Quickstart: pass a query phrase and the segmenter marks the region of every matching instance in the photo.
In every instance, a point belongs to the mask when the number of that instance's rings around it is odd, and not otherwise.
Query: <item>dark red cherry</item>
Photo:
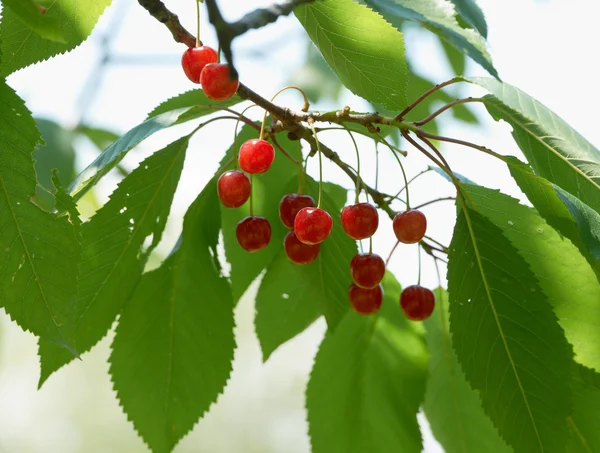
[[[379,222],[378,213],[375,207],[369,203],[361,203],[344,207],[341,214],[341,220],[342,226],[346,233],[353,239],[358,240],[369,238],[376,232]]]
[[[199,47],[189,48],[183,53],[181,62],[184,72],[189,79],[193,82],[199,84],[201,73],[205,66],[208,64],[216,63],[218,60],[217,52],[212,48],[208,46],[201,46]]]
[[[432,291],[419,285],[414,285],[405,288],[402,292],[400,298],[400,304],[403,311],[407,318],[416,321],[421,321],[430,317],[434,309],[435,303],[435,297]]]
[[[229,66],[226,64],[216,63],[212,63],[205,66],[200,75],[200,83],[205,94],[210,100],[224,101],[230,99],[237,91],[240,82],[236,79],[231,80],[230,75]]]
[[[297,214],[294,221],[294,230],[298,239],[302,242],[306,244],[312,245],[321,243],[327,238],[331,231],[333,223],[330,215],[325,211],[319,208],[308,207],[300,210]]]
[[[348,296],[352,307],[354,311],[362,315],[368,315],[377,312],[381,306],[383,298],[383,290],[381,285],[377,285],[376,287],[369,289],[361,288],[352,283],[349,289]]]
[[[299,241],[294,231],[289,231],[284,239],[284,248],[289,259],[295,264],[304,265],[313,262],[318,256],[320,249],[320,244],[313,245],[305,244]]]
[[[406,244],[411,244],[419,242],[425,235],[427,227],[427,221],[425,216],[421,211],[415,210],[409,210],[396,215],[393,220],[393,229],[396,236],[399,241]]]
[[[279,215],[282,222],[287,228],[294,228],[294,221],[297,214],[300,210],[306,207],[315,207],[315,200],[310,195],[292,194],[287,194],[282,197],[279,206]]]
[[[269,243],[271,236],[271,228],[269,222],[263,217],[255,216],[251,216],[245,218],[238,223],[236,229],[236,237],[239,244],[248,252],[256,252],[266,247]]]
[[[251,186],[250,179],[243,173],[237,170],[231,170],[222,174],[219,179],[217,186],[219,198],[224,206],[230,208],[236,208],[242,206],[249,198],[251,191]]]
[[[238,158],[241,169],[250,174],[260,174],[266,172],[270,167],[274,160],[275,154],[273,146],[267,141],[260,139],[251,139],[242,144],[240,149]]]
[[[385,262],[379,255],[370,253],[371,254],[359,254],[353,257],[350,264],[350,268],[352,279],[356,285],[362,288],[372,288],[378,285],[384,277],[385,271]]]

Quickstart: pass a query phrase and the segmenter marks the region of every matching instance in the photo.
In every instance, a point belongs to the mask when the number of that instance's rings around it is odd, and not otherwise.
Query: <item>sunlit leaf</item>
[[[61,23],[57,17],[51,17],[46,14],[46,8],[40,4],[31,0],[2,0],[6,11],[9,9],[14,13],[30,28],[43,38],[61,43],[65,43],[65,34],[61,27]]]

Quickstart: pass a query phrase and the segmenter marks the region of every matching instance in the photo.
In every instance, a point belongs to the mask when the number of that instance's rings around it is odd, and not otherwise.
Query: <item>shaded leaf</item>
[[[521,189],[545,220],[562,235],[571,240],[592,267],[600,282],[600,217],[598,213],[559,187],[542,177],[535,175],[529,166],[512,157],[505,157],[511,174]]]
[[[17,70],[59,54],[67,52],[78,46],[89,36],[106,7],[110,5],[111,0],[84,1],[80,0],[43,0],[38,3],[47,7],[47,11],[43,18],[47,21],[58,21],[64,34],[64,43],[47,40],[38,34],[32,32],[30,27],[14,12],[8,8],[3,11],[3,15],[0,25],[0,38],[2,51],[5,56],[0,72],[0,76],[5,76]]]
[[[461,27],[456,18],[453,6],[447,0],[364,0],[366,4],[373,7],[377,11],[388,21],[399,28],[403,20],[410,20],[419,23],[450,43],[459,51],[469,56],[495,77],[499,77],[493,65],[491,57],[486,48],[486,40],[475,30]]]
[[[517,451],[553,453],[564,451],[568,436],[565,421],[571,410],[570,369],[572,361],[572,352],[556,317],[535,276],[517,250],[494,223],[463,202],[456,224],[449,254],[448,280],[450,299],[450,324],[457,356],[472,387],[480,392],[484,409],[506,442]]]
[[[425,322],[427,347],[430,355],[429,362],[429,375],[423,408],[434,435],[444,448],[445,453],[491,452],[496,453],[508,453],[512,451],[500,437],[496,429],[483,410],[478,392],[471,388],[466,379],[453,349],[448,319],[448,293],[439,287],[435,292],[436,298],[436,306],[431,317]]]
[[[477,30],[483,37],[487,38],[488,29],[487,28],[487,24],[483,13],[475,0],[451,0],[461,18],[470,26]]]
[[[476,78],[468,80],[490,91],[491,95],[485,96],[484,102],[491,115],[497,120],[506,120],[513,128],[513,137],[536,173],[575,196],[595,210],[600,213],[600,152],[582,136],[552,111],[522,91],[508,84],[489,78]]]
[[[393,276],[388,273],[383,282],[385,296],[382,308],[378,314],[370,316],[361,316],[350,310],[334,332],[328,332],[319,349],[307,388],[307,403],[309,430],[313,453],[387,453],[391,451],[420,453],[422,449],[422,442],[416,415],[424,396],[427,365],[427,355],[420,326],[407,320],[402,314],[398,306],[400,286]]]
[[[546,298],[551,303],[568,340],[573,345],[576,358],[579,362],[589,367],[600,370],[600,293],[600,286],[592,270],[573,244],[567,239],[561,236],[542,219],[536,210],[520,204],[517,200],[494,190],[470,185],[462,185],[472,204],[472,208],[489,219],[497,226],[525,260],[535,275]]]
[[[573,415],[567,419],[568,424],[571,429],[571,438],[567,448],[568,453],[593,453],[600,450],[600,430],[598,430],[598,421],[600,418],[600,374],[597,373],[578,364],[574,371],[573,387],[574,399],[574,408]]]
[[[64,31],[61,29],[61,25],[57,17],[50,17],[45,14],[45,8],[32,0],[1,0],[4,5],[5,9],[9,9],[17,16],[30,28],[43,38],[61,43],[65,43]]]
[[[299,6],[295,11],[296,16],[325,59],[346,87],[355,94],[371,102],[381,104],[391,110],[401,110],[406,104],[407,69],[405,60],[403,35],[372,10],[351,0],[322,0],[311,4]]]
[[[209,408],[223,390],[230,375],[235,344],[234,337],[233,301],[227,280],[216,269],[213,259],[213,251],[217,246],[220,224],[216,182],[213,178],[189,209],[185,217],[181,245],[158,269],[144,275],[132,298],[122,312],[112,346],[110,373],[121,405],[137,431],[154,453],[168,453]]]
[[[268,266],[256,298],[256,314],[255,325],[265,362],[278,347],[302,332],[323,313],[330,327],[334,328],[348,309],[347,291],[351,283],[349,268],[350,261],[357,252],[356,244],[346,236],[334,213],[341,211],[346,201],[347,190],[333,184],[326,184],[323,208],[331,213],[335,223],[332,233],[321,245],[319,256],[315,262],[300,267],[289,260],[280,242],[280,250]],[[317,200],[318,184],[310,178],[307,193]],[[296,190],[297,182],[292,179],[288,192]],[[335,200],[328,195],[333,194]]]
[[[108,201],[83,227],[84,252],[80,268],[79,290],[80,296],[76,303],[75,345],[80,353],[86,352],[106,335],[125,302],[129,299],[139,280],[149,255],[160,241],[182,169],[189,140],[187,135],[147,158],[126,178],[121,182]],[[40,385],[56,370],[70,361],[70,357],[48,343],[40,342],[41,372]]]

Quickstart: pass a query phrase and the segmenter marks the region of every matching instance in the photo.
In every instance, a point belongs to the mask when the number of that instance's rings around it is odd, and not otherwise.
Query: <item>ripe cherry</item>
[[[300,210],[297,214],[294,221],[294,230],[298,239],[305,244],[313,245],[321,243],[327,238],[331,231],[333,225],[331,216],[325,211],[319,208],[307,207]]]
[[[409,210],[396,215],[393,220],[393,227],[395,235],[400,242],[407,244],[411,244],[419,242],[424,237],[427,227],[427,221],[425,216],[421,211],[415,210]]]
[[[435,303],[435,297],[432,291],[419,285],[414,285],[405,288],[402,292],[400,298],[400,304],[403,311],[407,318],[417,321],[421,321],[429,318],[433,311]]]
[[[211,100],[224,101],[230,99],[237,91],[239,84],[239,80],[230,78],[230,73],[228,64],[212,63],[205,66],[200,75],[200,82],[206,96]]]
[[[320,249],[320,244],[313,245],[305,244],[299,241],[294,231],[289,231],[284,239],[284,245],[287,256],[294,264],[304,265],[313,262],[318,256]]]
[[[383,290],[381,285],[378,285],[370,289],[361,288],[353,284],[349,287],[348,296],[352,307],[357,314],[365,315],[372,314],[378,311],[381,307],[383,296]]]
[[[202,71],[207,64],[217,63],[218,59],[218,54],[214,49],[208,46],[201,46],[187,49],[182,56],[182,67],[187,77],[194,83],[199,84]]]
[[[229,208],[236,208],[242,206],[249,198],[251,191],[251,184],[249,178],[243,173],[237,170],[231,170],[222,174],[219,179],[217,185],[218,195],[223,205]]]
[[[371,237],[377,230],[379,222],[378,214],[376,209],[371,203],[360,203],[353,205],[344,207],[341,214],[341,218],[342,226],[347,234],[352,238],[356,240],[359,240]]]
[[[236,229],[236,237],[239,244],[248,252],[256,252],[266,247],[269,243],[271,236],[271,228],[269,222],[263,217],[255,216],[251,216],[245,218],[238,223]]]
[[[282,197],[279,206],[279,215],[282,222],[287,228],[294,228],[294,221],[297,214],[300,210],[306,207],[315,207],[315,201],[311,196],[298,194],[287,194]]]
[[[238,158],[240,167],[246,172],[252,174],[260,174],[266,172],[270,167],[274,160],[275,154],[273,146],[267,141],[260,139],[251,139],[243,143],[239,151],[239,156]]]
[[[356,285],[362,288],[373,288],[379,284],[383,278],[385,273],[385,262],[379,255],[370,253],[368,254],[359,254],[353,257],[350,264],[350,268],[352,279]]]

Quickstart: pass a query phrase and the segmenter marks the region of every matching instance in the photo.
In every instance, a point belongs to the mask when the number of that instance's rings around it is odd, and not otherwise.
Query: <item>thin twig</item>
[[[402,121],[409,112],[411,111],[426,98],[430,95],[439,90],[451,84],[459,82],[463,80],[461,77],[456,77],[445,82],[438,84],[427,91],[416,100],[407,107],[394,118],[398,120]]]
[[[417,135],[435,140],[447,142],[461,145],[475,149],[483,152],[504,161],[506,157],[499,154],[484,146],[477,145],[473,143],[466,141],[443,136],[441,136],[429,133],[422,130],[417,131]]]
[[[166,26],[172,34],[175,41],[186,44],[189,47],[194,47],[196,44],[196,38],[182,26],[177,15],[168,10],[162,1],[158,0],[138,0],[138,3],[143,7],[155,18]]]
[[[448,196],[450,197],[444,197],[428,201],[412,208],[413,209],[419,209],[432,204],[442,201],[447,201],[451,200],[453,201],[457,199],[454,197]]]
[[[427,117],[422,120],[412,123],[417,126],[421,126],[429,122],[434,119],[442,113],[451,108],[457,105],[474,102],[482,102],[482,98],[475,98],[469,97],[462,99],[458,99],[442,107]]]

